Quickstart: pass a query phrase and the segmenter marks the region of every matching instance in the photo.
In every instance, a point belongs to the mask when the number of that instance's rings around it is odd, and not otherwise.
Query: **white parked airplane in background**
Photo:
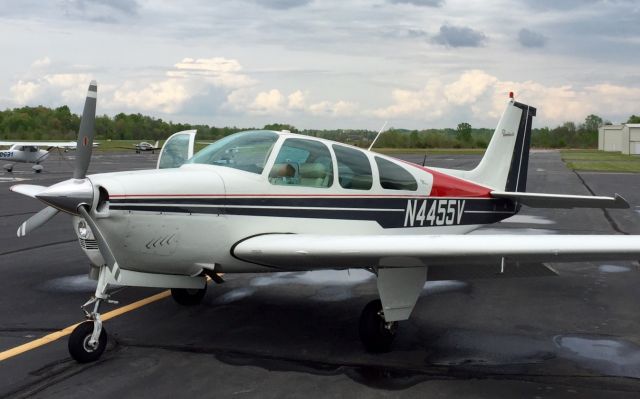
[[[145,142],[144,141],[139,143],[134,144],[133,148],[127,147],[120,147],[118,148],[128,149],[132,150],[135,149],[136,153],[138,153],[150,151],[155,154],[155,150],[159,150],[162,148],[158,147],[160,141],[156,141],[153,145],[151,143]]]
[[[468,265],[470,270],[489,264],[497,272],[509,266],[507,261],[563,261],[613,259],[640,259],[640,236],[610,235],[464,235],[470,231],[515,215],[522,206],[570,208],[574,207],[629,208],[624,198],[525,193],[532,119],[537,109],[510,99],[479,165],[471,171],[429,168],[332,141],[283,132],[250,130],[225,137],[192,156],[195,131],[176,133],[165,143],[157,164],[161,169],[85,175],[91,158],[97,91],[96,82],[90,83],[79,133],[76,162],[73,178],[51,186],[15,185],[10,190],[41,200],[48,206],[25,221],[18,229],[18,236],[24,236],[62,211],[72,215],[72,222],[80,244],[91,262],[90,277],[98,281],[94,296],[83,306],[87,320],[74,329],[68,343],[71,356],[82,363],[100,358],[107,340],[98,307],[109,298],[108,285],[169,287],[176,302],[187,305],[198,304],[206,293],[207,277],[220,282],[219,273],[243,273],[330,269],[363,268],[375,274],[380,298],[367,304],[360,317],[360,336],[367,351],[389,351],[399,322],[409,318],[432,267]]]
[[[41,172],[44,168],[39,164],[48,158],[52,149],[57,148],[67,150],[76,148],[77,143],[72,141],[62,142],[64,141],[53,141],[49,142],[39,141],[0,141],[0,146],[9,146],[8,150],[0,150],[0,161],[8,161],[13,162],[2,166],[8,172],[13,172],[14,163],[34,163],[32,169],[37,173]]]

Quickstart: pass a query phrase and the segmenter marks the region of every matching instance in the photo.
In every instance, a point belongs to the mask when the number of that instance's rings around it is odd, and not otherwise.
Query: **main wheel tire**
[[[171,294],[174,300],[179,304],[185,306],[192,306],[200,304],[206,293],[207,284],[203,289],[189,289],[171,288]]]
[[[397,326],[397,322],[393,322],[389,327],[382,315],[382,305],[380,300],[375,300],[368,303],[362,311],[359,323],[359,331],[361,340],[366,350],[370,352],[379,353],[388,352],[394,339]]]
[[[104,326],[102,328],[99,336],[97,348],[93,348],[89,346],[89,341],[93,332],[93,321],[87,321],[78,325],[71,334],[68,341],[68,349],[70,354],[73,359],[80,363],[86,363],[95,361],[100,357],[106,348],[107,340],[107,335]]]

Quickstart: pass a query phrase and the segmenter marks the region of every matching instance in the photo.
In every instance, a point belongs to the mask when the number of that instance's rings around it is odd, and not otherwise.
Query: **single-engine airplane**
[[[142,141],[144,142],[136,143],[133,148],[127,147],[118,147],[120,148],[134,150],[138,153],[150,151],[154,154],[156,150],[160,150],[161,148],[162,147],[158,147],[160,141],[156,141],[153,145],[151,143]]]
[[[43,170],[41,163],[48,158],[52,149],[57,148],[66,150],[71,149],[75,149],[77,143],[72,141],[67,142],[57,141],[48,142],[38,141],[25,142],[13,141],[0,141],[0,146],[10,146],[9,150],[0,150],[0,161],[9,161],[13,163],[6,164],[2,167],[8,172],[12,172],[14,167],[14,163],[33,163],[33,168],[34,172],[39,173]],[[43,147],[47,149],[42,149]]]
[[[15,185],[10,190],[41,200],[48,206],[25,221],[17,231],[21,237],[49,221],[59,210],[70,214],[80,245],[91,261],[89,276],[98,281],[94,295],[83,307],[87,321],[76,326],[68,341],[69,352],[79,363],[97,360],[104,351],[107,338],[100,316],[100,304],[109,299],[108,285],[170,288],[173,298],[182,305],[198,304],[206,293],[207,277],[219,282],[221,273],[241,273],[361,268],[376,274],[380,299],[369,302],[360,315],[359,334],[367,351],[389,351],[399,322],[409,318],[427,278],[427,270],[434,265],[491,264],[498,270],[508,261],[566,261],[640,258],[640,236],[610,235],[464,235],[470,231],[515,215],[522,206],[571,208],[576,207],[629,208],[623,197],[578,196],[525,192],[531,127],[537,109],[510,99],[481,162],[471,171],[428,168],[332,141],[277,131],[245,131],[223,138],[190,157],[186,163],[153,170],[85,175],[91,158],[97,93],[95,80],[90,84],[79,132],[74,177],[51,186]],[[165,143],[175,150],[182,144],[193,145],[193,132],[176,133]]]

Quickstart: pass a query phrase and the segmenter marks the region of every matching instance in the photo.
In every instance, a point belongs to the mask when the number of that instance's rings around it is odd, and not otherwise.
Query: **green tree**
[[[471,142],[472,134],[472,127],[469,123],[465,122],[458,124],[456,131],[456,137],[460,142],[465,143],[469,143]]]
[[[603,119],[597,115],[591,114],[585,118],[584,127],[587,132],[597,132],[599,127],[603,124]]]
[[[628,123],[640,123],[640,116],[636,116],[634,113],[634,115],[630,116],[627,122]]]

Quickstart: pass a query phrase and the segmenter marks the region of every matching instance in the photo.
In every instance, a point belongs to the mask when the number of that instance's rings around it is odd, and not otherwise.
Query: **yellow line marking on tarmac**
[[[45,336],[18,346],[0,353],[0,361],[3,361],[52,342],[57,340],[70,334],[77,325],[82,324],[80,322]],[[123,314],[134,310],[146,305],[163,299],[171,295],[169,290],[165,290],[165,291],[113,310],[101,315],[101,319],[105,321]]]

